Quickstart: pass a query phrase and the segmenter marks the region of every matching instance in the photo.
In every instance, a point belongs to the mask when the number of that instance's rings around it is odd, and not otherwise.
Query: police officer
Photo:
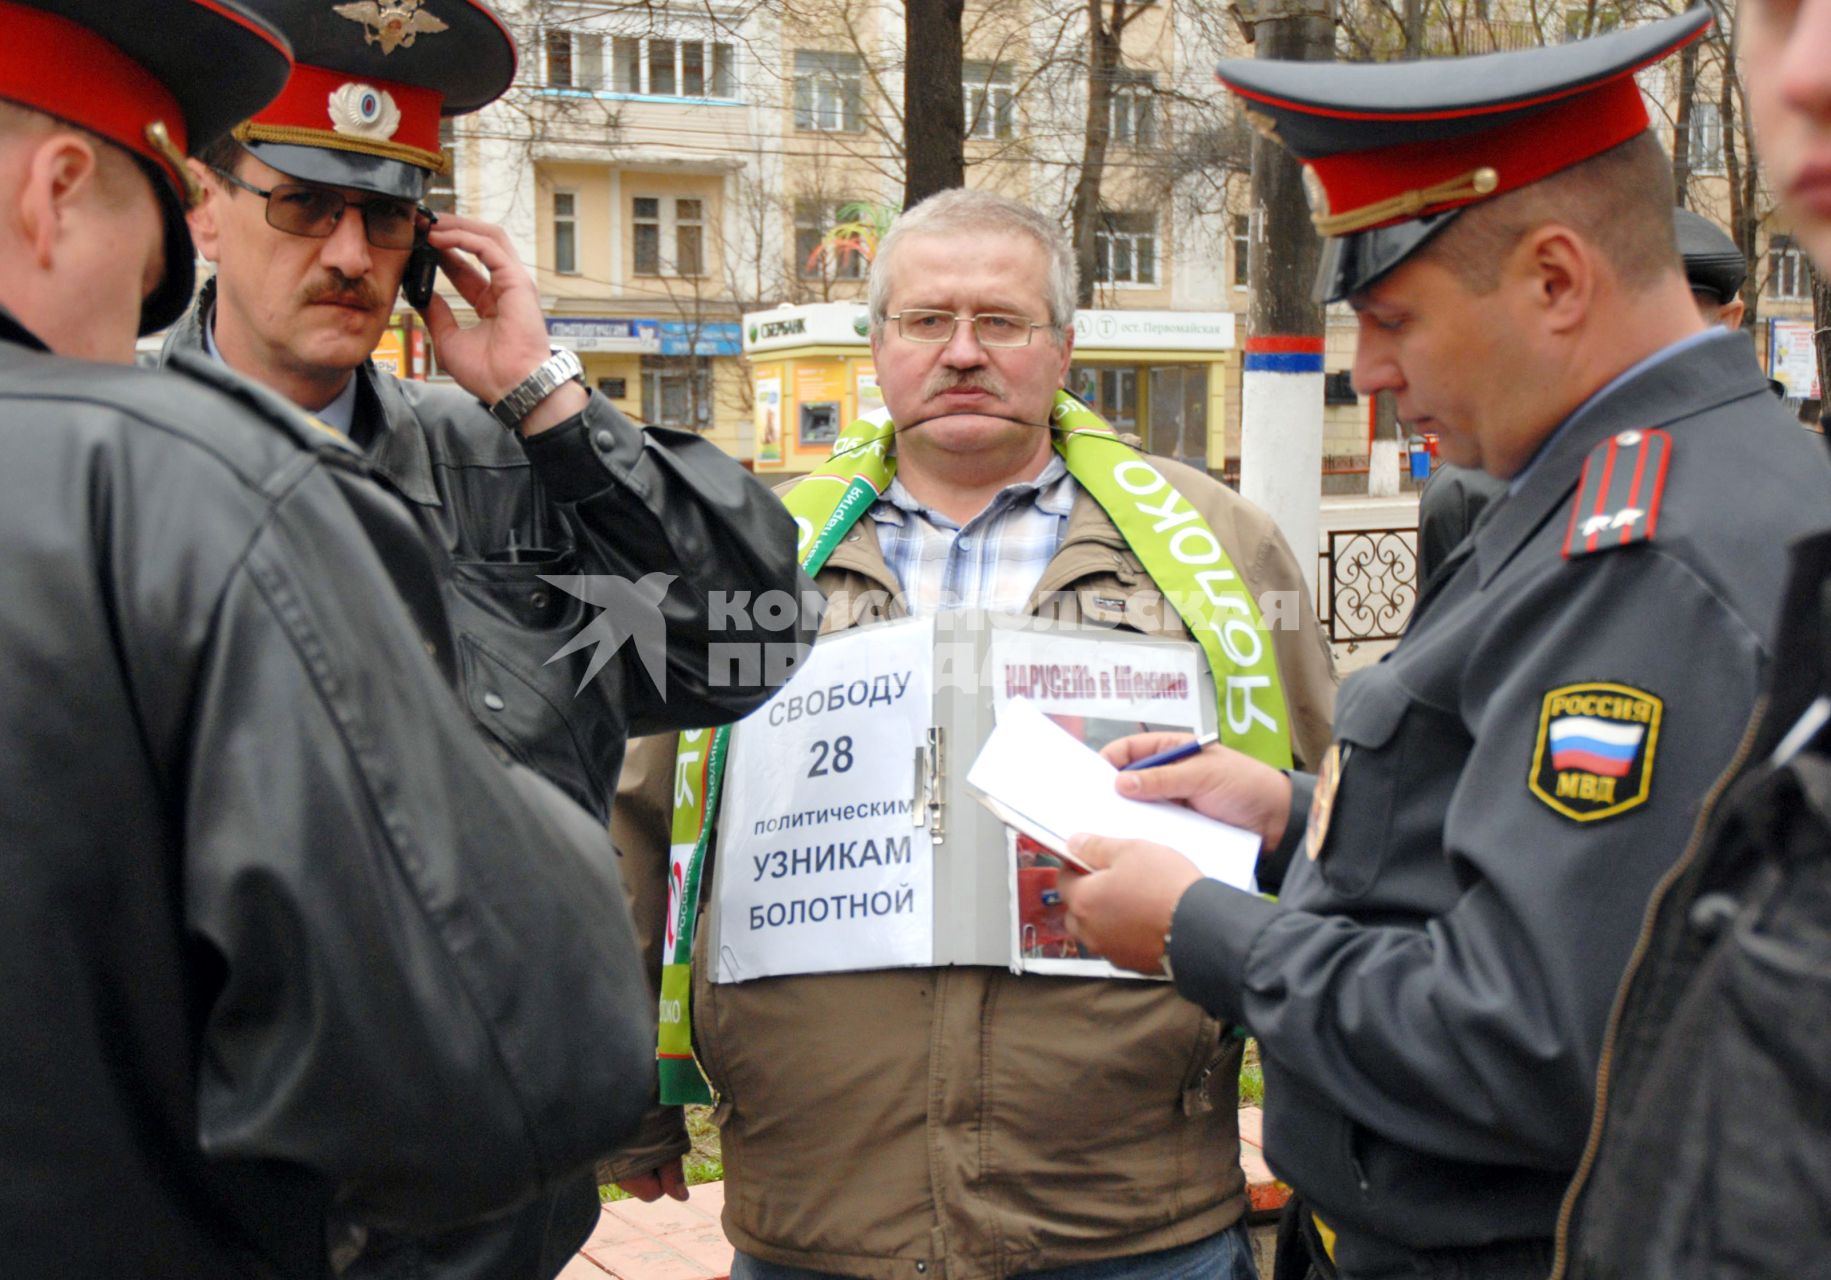
[[[534,282],[500,228],[450,213],[429,224],[417,210],[430,178],[452,164],[439,142],[440,119],[479,110],[510,88],[516,63],[514,42],[490,8],[473,0],[405,0],[397,4],[333,4],[323,0],[252,0],[292,40],[299,63],[283,93],[194,164],[205,199],[191,217],[201,253],[218,269],[164,350],[205,352],[350,434],[448,557],[445,594],[459,639],[461,694],[487,732],[598,816],[606,819],[627,736],[733,721],[760,702],[813,631],[810,617],[770,631],[771,613],[742,605],[776,591],[802,600],[791,521],[778,502],[709,441],[687,432],[639,429],[583,383],[576,355],[551,348]],[[557,1210],[538,1204],[484,1239],[445,1241],[423,1258],[410,1246],[377,1242],[358,1264],[358,1273],[547,1278],[565,1266],[597,1218],[596,1183],[581,1178]],[[420,311],[451,387],[398,379],[370,361],[408,273],[437,263],[479,319],[461,327],[445,298],[433,293]],[[635,635],[586,642],[601,609]]]
[[[1254,120],[1300,157],[1319,183],[1325,298],[1345,298],[1360,317],[1357,389],[1393,391],[1401,419],[1437,431],[1450,458],[1507,479],[1509,491],[1428,588],[1397,650],[1343,684],[1334,747],[1319,776],[1287,775],[1212,749],[1181,764],[1121,775],[1122,794],[1174,799],[1301,849],[1276,903],[1205,879],[1177,852],[1103,833],[1076,841],[1104,870],[1066,887],[1073,925],[1092,946],[1141,970],[1167,965],[1180,992],[1256,1035],[1265,1061],[1267,1159],[1309,1202],[1342,1276],[1544,1276],[1562,1191],[1581,1155],[1609,1004],[1651,889],[1682,849],[1699,800],[1728,767],[1770,657],[1769,626],[1781,592],[1780,546],[1818,521],[1831,465],[1769,397],[1744,336],[1706,327],[1691,305],[1672,236],[1670,167],[1652,135],[1632,73],[1698,36],[1710,19],[1702,10],[1589,42],[1415,67],[1229,62],[1220,73]],[[1108,748],[1120,763],[1165,745],[1149,735]]]
[[[505,1210],[616,1144],[647,1098],[653,1030],[609,845],[596,822],[525,768],[503,768],[453,696],[446,676],[455,658],[425,543],[344,438],[205,360],[181,356],[167,373],[132,368],[135,336],[172,321],[190,297],[193,256],[184,221],[185,147],[204,144],[278,92],[290,67],[284,39],[228,0],[166,0],[155,15],[111,0],[0,0],[0,647],[0,1086],[1,1234],[6,1275],[218,1280],[255,1275],[324,1276],[351,1261],[376,1225],[436,1230]]]
[[[1683,269],[1700,317],[1708,324],[1718,324],[1729,330],[1740,328],[1745,306],[1738,294],[1747,275],[1747,261],[1721,227],[1690,210],[1677,207],[1671,212]],[[1423,588],[1471,529],[1485,507],[1506,490],[1505,482],[1478,469],[1447,465],[1438,468],[1419,495],[1417,581]]]
[[[748,610],[718,605],[798,588],[790,521],[773,497],[712,443],[688,432],[639,429],[584,383],[577,355],[551,347],[534,282],[501,229],[451,213],[429,223],[417,210],[430,178],[453,163],[439,144],[440,119],[480,110],[512,85],[515,45],[496,15],[475,0],[333,5],[320,0],[251,0],[251,6],[291,39],[299,63],[282,94],[194,163],[204,198],[191,218],[201,254],[218,269],[164,349],[205,351],[351,435],[450,556],[446,593],[463,652],[464,695],[484,728],[593,812],[606,817],[627,736],[729,721],[766,697],[761,661],[711,662],[713,644],[749,659],[769,646],[779,681],[786,652],[813,635],[809,619],[772,631]],[[411,260],[417,273],[435,261],[480,319],[461,327],[445,297],[432,293],[422,312],[441,366],[456,388],[398,379],[369,359],[391,317]],[[547,582],[581,576],[640,580],[667,624],[666,665],[643,672],[642,645],[563,648],[599,614],[591,585]],[[619,611],[640,610],[640,599],[619,591]]]

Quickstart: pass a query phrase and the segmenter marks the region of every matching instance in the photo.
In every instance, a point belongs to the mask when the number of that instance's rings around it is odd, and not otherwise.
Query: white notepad
[[[1116,768],[1024,699],[1010,700],[999,712],[997,725],[967,775],[967,782],[980,793],[981,801],[1004,821],[1067,860],[1067,837],[1079,833],[1140,839],[1168,846],[1184,854],[1207,876],[1248,891],[1255,890],[1254,873],[1262,842],[1255,834],[1206,817],[1178,804],[1130,800],[1115,791]]]

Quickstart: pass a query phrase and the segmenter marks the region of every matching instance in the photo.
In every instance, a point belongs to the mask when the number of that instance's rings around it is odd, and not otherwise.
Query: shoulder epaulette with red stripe
[[[1586,458],[1563,547],[1563,557],[1570,559],[1653,539],[1655,533],[1671,450],[1670,434],[1662,429],[1624,431],[1599,444]]]

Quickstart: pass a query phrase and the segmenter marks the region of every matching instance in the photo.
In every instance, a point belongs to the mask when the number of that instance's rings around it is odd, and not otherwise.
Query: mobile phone
[[[439,263],[439,254],[422,231],[417,234],[402,281],[403,296],[416,311],[423,311],[432,299]]]

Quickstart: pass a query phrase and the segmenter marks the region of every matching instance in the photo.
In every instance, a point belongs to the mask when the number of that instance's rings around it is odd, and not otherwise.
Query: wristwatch
[[[561,347],[553,347],[549,358],[489,409],[491,413],[505,429],[514,431],[547,396],[570,380],[584,381],[583,366],[575,352]]]

